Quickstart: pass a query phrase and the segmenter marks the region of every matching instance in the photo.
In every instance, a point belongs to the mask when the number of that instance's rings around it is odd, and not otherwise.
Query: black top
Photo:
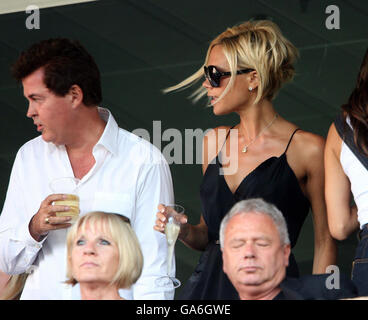
[[[357,289],[352,281],[344,273],[338,274],[333,273],[331,274],[305,275],[298,278],[287,277],[280,283],[281,292],[272,300],[334,300],[348,298],[353,298],[357,296]]]
[[[275,205],[284,215],[289,232],[291,247],[295,245],[302,226],[309,211],[310,203],[303,193],[299,185],[298,180],[288,163],[286,154],[291,141],[297,129],[296,129],[291,136],[284,152],[280,157],[272,157],[264,161],[245,177],[233,194],[226,183],[224,176],[220,174],[221,165],[218,156],[209,164],[204,175],[200,189],[203,216],[208,228],[209,243],[206,249],[202,254],[199,262],[193,274],[189,279],[182,291],[180,299],[237,299],[238,295],[222,269],[222,258],[218,241],[220,224],[223,218],[237,201],[253,198],[261,198]],[[299,276],[298,271],[294,257],[291,255],[290,265],[287,272],[288,276]]]

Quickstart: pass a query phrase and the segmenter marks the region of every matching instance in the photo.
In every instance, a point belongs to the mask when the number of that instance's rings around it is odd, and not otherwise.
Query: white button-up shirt
[[[150,143],[118,127],[113,117],[107,109],[99,108],[100,115],[107,123],[103,133],[93,150],[93,155],[96,161],[92,169],[82,178],[78,188],[81,216],[91,211],[102,211],[122,214],[128,217],[141,245],[144,261],[144,265],[141,277],[131,289],[119,290],[122,297],[129,299],[172,299],[174,294],[173,290],[165,292],[154,284],[155,279],[166,274],[167,245],[164,235],[154,230],[157,208],[158,203],[173,203],[174,197],[170,170],[166,161],[160,152]],[[40,136],[24,144],[18,152],[13,166],[6,198],[0,220],[0,270],[10,274],[30,273],[20,299],[71,299],[73,291],[70,286],[63,283],[66,279],[66,229],[52,231],[40,242],[35,241],[30,234],[28,226],[32,217],[39,209],[41,202],[49,195],[53,193],[49,186],[50,181],[59,177],[74,177],[73,171],[65,147],[47,143]]]

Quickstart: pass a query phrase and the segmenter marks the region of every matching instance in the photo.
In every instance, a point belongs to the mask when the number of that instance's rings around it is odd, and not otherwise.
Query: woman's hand
[[[159,204],[158,207],[158,211],[156,214],[157,219],[156,220],[154,227],[155,230],[159,232],[164,233],[165,231],[165,227],[167,223],[167,214],[168,210],[166,206],[162,204]],[[182,216],[179,221],[181,224],[181,229],[180,233],[182,233],[182,230],[185,229],[184,225],[186,225],[188,220],[186,215],[182,214]]]

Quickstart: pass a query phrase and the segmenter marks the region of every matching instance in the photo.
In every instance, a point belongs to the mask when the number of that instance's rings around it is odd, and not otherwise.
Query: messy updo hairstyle
[[[236,26],[229,28],[218,36],[210,43],[205,60],[204,65],[207,65],[210,53],[213,47],[217,45],[221,45],[225,56],[230,66],[230,70],[223,70],[232,72],[230,80],[226,88],[218,100],[222,99],[225,95],[232,87],[235,81],[235,74],[236,70],[249,68],[254,70],[258,73],[259,81],[255,103],[263,99],[273,100],[283,84],[292,80],[295,74],[294,63],[298,56],[298,51],[294,45],[283,36],[278,26],[273,22],[266,20],[259,20],[257,21],[248,21]],[[166,92],[185,88],[193,84],[204,76],[203,65],[197,72],[180,83],[164,90]],[[206,89],[201,86],[191,96],[195,102],[206,94]]]
[[[367,156],[368,156],[368,49],[367,49],[361,65],[359,73],[357,79],[356,85],[349,98],[348,102],[342,106],[345,118],[349,117],[351,125],[353,129],[354,135],[354,141],[360,152]]]

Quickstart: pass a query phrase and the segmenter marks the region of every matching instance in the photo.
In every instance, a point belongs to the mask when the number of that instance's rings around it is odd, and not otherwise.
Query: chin
[[[225,110],[224,110],[215,106],[213,106],[213,111],[214,115],[218,116],[230,114],[232,112]]]
[[[259,274],[255,273],[251,274],[244,274],[240,276],[239,275],[238,282],[241,283],[243,285],[255,286],[259,285],[264,282],[264,280]]]
[[[232,104],[229,104],[229,102],[223,101],[222,100],[212,105],[214,114],[219,116],[222,115],[227,115],[237,111],[236,110]]]
[[[96,275],[82,275],[76,280],[80,283],[98,283],[105,282],[105,279],[102,279]]]
[[[42,139],[46,142],[53,142],[51,137],[47,135],[47,132],[43,131],[42,130],[41,136],[42,134]]]

